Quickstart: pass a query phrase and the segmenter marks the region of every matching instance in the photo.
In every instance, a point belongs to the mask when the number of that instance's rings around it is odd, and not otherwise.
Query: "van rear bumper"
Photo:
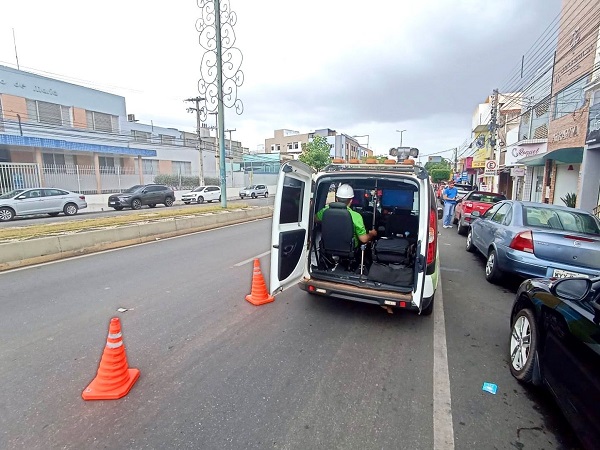
[[[411,293],[400,293],[391,291],[367,289],[345,284],[313,279],[303,279],[298,284],[301,289],[312,294],[317,295],[334,297],[342,299],[383,306],[388,306],[417,311],[420,309],[412,302],[412,297]]]

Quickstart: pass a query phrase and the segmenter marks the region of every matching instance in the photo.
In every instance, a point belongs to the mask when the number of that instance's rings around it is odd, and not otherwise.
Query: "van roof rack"
[[[397,163],[393,164],[377,163],[339,163],[335,162],[328,165],[321,170],[324,172],[353,171],[380,171],[415,174],[420,179],[428,179],[428,172],[422,166],[415,164],[409,164]]]

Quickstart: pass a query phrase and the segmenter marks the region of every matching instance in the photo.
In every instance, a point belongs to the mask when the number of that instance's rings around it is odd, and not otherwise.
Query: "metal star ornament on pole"
[[[196,28],[199,33],[199,42],[204,51],[200,69],[201,77],[198,83],[199,94],[206,98],[203,106],[204,110],[203,120],[206,120],[207,114],[216,110],[220,161],[219,165],[221,192],[221,204],[224,209],[227,205],[226,182],[226,173],[224,108],[235,108],[236,114],[241,114],[243,110],[243,102],[237,98],[237,90],[243,84],[244,76],[240,68],[243,60],[243,56],[240,50],[234,46],[236,39],[233,27],[237,21],[237,16],[230,8],[230,0],[197,0],[198,6],[201,10],[201,16],[196,23]]]

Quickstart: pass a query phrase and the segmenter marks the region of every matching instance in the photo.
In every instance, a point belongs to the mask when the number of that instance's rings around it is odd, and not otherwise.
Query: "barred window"
[[[143,171],[144,174],[157,174],[159,173],[158,169],[158,165],[159,161],[158,160],[142,159],[142,163]]]
[[[172,173],[178,175],[190,175],[192,174],[191,167],[191,162],[179,161],[172,161]]]
[[[118,133],[119,129],[118,122],[118,117],[116,116],[98,112],[86,110],[87,128],[92,130],[105,132]]]
[[[67,106],[46,102],[26,99],[26,104],[29,121],[58,126],[72,126],[71,108]]]
[[[65,164],[65,155],[63,154],[49,153],[44,153],[42,154],[43,162],[44,166],[64,166]]]

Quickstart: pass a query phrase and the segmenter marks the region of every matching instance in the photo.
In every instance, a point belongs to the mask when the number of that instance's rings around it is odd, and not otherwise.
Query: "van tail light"
[[[437,241],[437,214],[436,210],[430,208],[429,219],[428,244],[427,249],[427,265],[432,264],[435,260]]]
[[[528,230],[527,231],[523,231],[519,233],[514,237],[509,246],[512,249],[516,250],[530,253],[534,253],[534,249],[532,231]]]
[[[84,195],[80,195],[79,197],[81,200],[85,200],[85,196]]]

